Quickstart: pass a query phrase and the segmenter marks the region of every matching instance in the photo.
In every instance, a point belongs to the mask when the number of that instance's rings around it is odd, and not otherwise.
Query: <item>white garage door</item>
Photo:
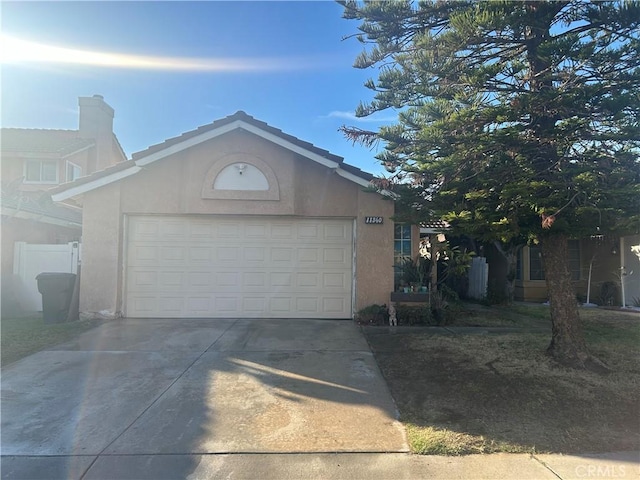
[[[353,233],[352,220],[259,218],[254,217],[166,216],[130,216],[128,221],[126,279],[126,315],[130,317],[219,317],[312,318],[350,318],[352,305]]]

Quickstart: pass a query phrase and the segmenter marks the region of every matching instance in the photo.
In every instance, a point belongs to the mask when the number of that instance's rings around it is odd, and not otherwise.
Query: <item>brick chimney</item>
[[[113,153],[113,126],[114,110],[106,103],[101,95],[94,95],[91,97],[79,97],[79,132],[81,137],[95,139],[95,158],[89,163],[89,174],[95,171],[104,169],[118,161]]]

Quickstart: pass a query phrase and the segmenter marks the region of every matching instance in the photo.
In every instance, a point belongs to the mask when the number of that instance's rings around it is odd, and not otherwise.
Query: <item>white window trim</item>
[[[82,175],[82,167],[79,165],[67,160],[66,162],[65,169],[65,173],[66,181],[69,182],[81,177]],[[79,173],[75,178],[69,178],[68,174],[68,170],[69,166],[74,167],[72,168],[77,168]]]
[[[35,185],[41,184],[52,185],[59,184],[59,165],[57,160],[28,159],[24,161],[23,166],[24,184],[28,184]],[[56,169],[55,167],[56,177],[54,181],[33,181],[27,179],[27,164],[30,162],[40,162],[40,177],[42,177],[42,164],[46,162],[49,163],[55,163]]]

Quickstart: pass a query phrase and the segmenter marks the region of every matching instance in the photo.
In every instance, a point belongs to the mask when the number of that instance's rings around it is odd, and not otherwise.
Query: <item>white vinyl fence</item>
[[[471,266],[468,272],[469,280],[468,297],[476,299],[481,299],[485,298],[487,294],[488,274],[488,265],[485,257],[474,257],[472,260]]]
[[[18,283],[15,292],[19,295],[22,308],[29,311],[42,311],[42,298],[37,286],[36,276],[41,273],[48,272],[77,273],[79,258],[79,242],[72,242],[65,244],[52,245],[36,244],[28,244],[24,242],[16,242],[14,249],[14,278]]]

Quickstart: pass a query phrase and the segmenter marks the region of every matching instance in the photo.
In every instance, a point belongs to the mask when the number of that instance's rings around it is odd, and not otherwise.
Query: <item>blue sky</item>
[[[377,70],[360,71],[351,66],[363,47],[357,40],[342,38],[356,32],[359,23],[342,19],[342,7],[331,1],[301,2],[235,2],[3,2],[1,16],[2,48],[2,127],[77,129],[77,100],[79,96],[102,95],[115,110],[114,129],[127,155],[240,110],[302,139],[344,157],[347,162],[373,173],[382,172],[371,151],[348,142],[337,129],[344,124],[373,129],[394,119],[394,112],[385,112],[365,121],[352,118],[353,112],[360,101],[370,101],[371,93],[362,85],[368,77],[377,77]],[[70,49],[62,52],[42,48],[51,46]],[[120,55],[106,57],[105,53]]]

